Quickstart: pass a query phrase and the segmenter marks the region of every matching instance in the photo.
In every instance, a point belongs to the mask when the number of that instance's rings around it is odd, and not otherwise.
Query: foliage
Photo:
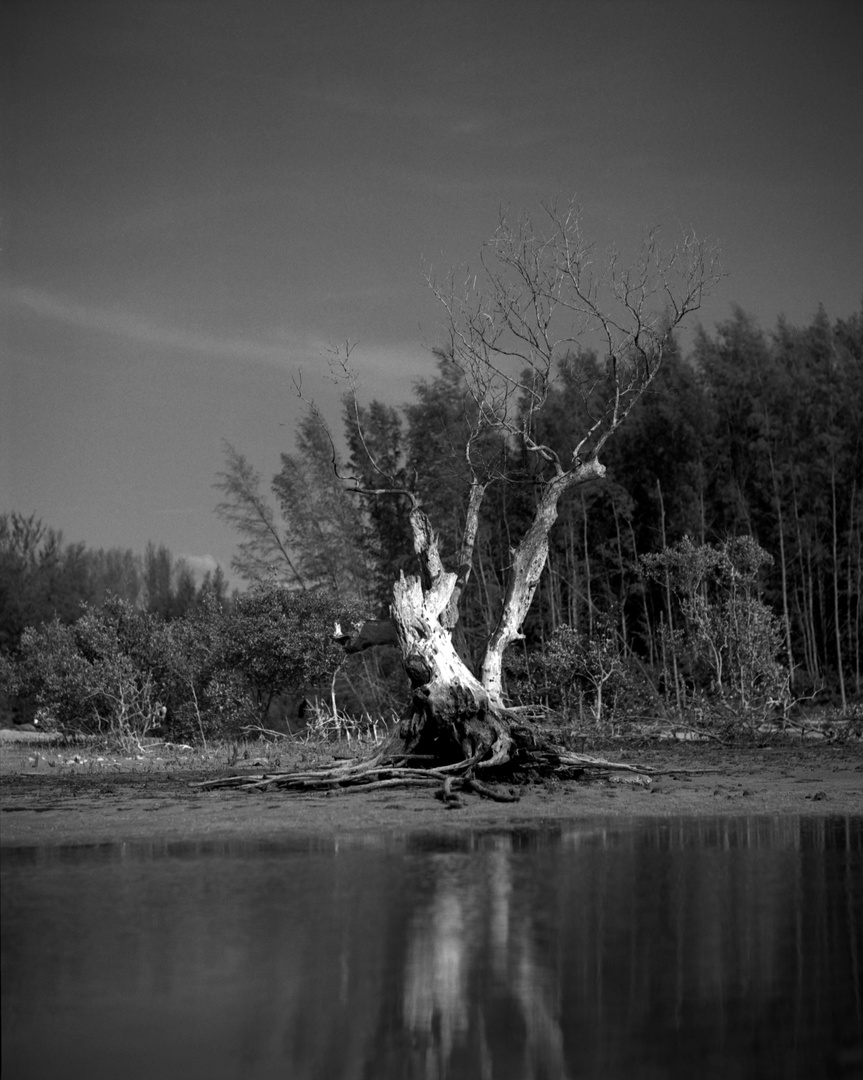
[[[586,725],[607,731],[612,727],[655,718],[661,709],[655,689],[638,660],[625,651],[615,618],[605,615],[597,618],[594,637],[566,623],[556,628],[550,639],[532,652],[511,658],[508,667],[509,688],[520,705],[540,702],[571,724],[574,720],[582,731]]]
[[[347,496],[345,487],[338,477],[338,460],[325,428],[309,415],[299,423],[295,439],[296,453],[281,455],[281,468],[270,484],[277,508],[262,491],[260,476],[240,453],[225,443],[225,466],[214,485],[224,496],[216,509],[220,517],[234,526],[243,538],[231,566],[251,584],[275,580],[303,591],[323,588],[351,602],[370,595],[373,566],[366,553],[364,525],[358,504]]]
[[[361,599],[369,595],[373,566],[364,549],[364,525],[358,502],[345,497],[345,488],[338,475],[339,463],[327,431],[314,415],[306,415],[297,426],[296,454],[281,454],[281,471],[273,478],[272,489],[280,508],[284,528],[285,544],[295,555],[296,565],[307,589],[324,589],[347,600]]]
[[[381,486],[382,478],[397,487],[407,486],[409,465],[406,459],[404,424],[398,410],[377,400],[364,407],[354,397],[346,396],[344,403],[345,435],[349,450],[347,467],[358,489],[373,489]],[[401,572],[410,570],[412,543],[408,525],[398,499],[361,500],[356,492],[351,494],[355,511],[361,519],[360,540],[364,554],[364,565],[370,569],[367,593],[372,601],[385,611],[391,599],[392,584]]]
[[[160,719],[163,686],[159,677],[164,664],[163,628],[154,617],[138,611],[125,601],[116,598],[100,610],[86,608],[76,623],[64,624],[57,617],[49,623],[25,629],[21,643],[21,654],[12,674],[10,689],[16,694],[32,696],[65,732],[89,732],[125,738],[142,738]]]
[[[597,613],[615,611],[625,646],[652,667],[662,667],[667,602],[663,589],[647,587],[639,569],[640,557],[691,536],[713,544],[730,535],[749,534],[773,557],[761,570],[762,599],[780,619],[783,659],[799,696],[824,687],[844,700],[863,693],[863,483],[863,314],[830,325],[821,311],[807,328],[780,323],[772,335],[763,333],[751,318],[739,310],[711,336],[701,330],[690,361],[671,349],[656,379],[604,454],[608,481],[565,503],[550,539],[548,570],[540,586],[540,602],[524,628],[532,645],[548,640],[559,625],[589,626]],[[571,428],[580,424],[578,389],[562,377],[551,392],[540,417],[544,441],[558,452]],[[517,487],[510,486],[500,535],[517,530],[520,518]],[[502,544],[496,559],[503,563],[508,549]]]
[[[0,515],[0,650],[10,654],[16,651],[25,627],[56,616],[66,622],[77,616],[79,601],[89,599],[90,585],[83,547],[79,545],[65,545],[61,532],[47,527],[32,514],[29,518],[15,512]]]
[[[164,630],[165,649],[160,675],[168,711],[164,732],[176,741],[206,743],[210,739],[234,736],[254,718],[254,700],[241,673],[234,670],[226,662],[226,652],[231,633],[231,609],[225,609],[212,597],[185,617],[172,620]]]
[[[512,658],[508,666],[510,690],[518,703],[541,702],[559,714],[604,728],[674,716],[685,723],[717,724],[725,728],[754,727],[790,706],[789,674],[777,658],[782,648],[781,623],[759,598],[759,576],[771,558],[749,537],[740,537],[715,546],[697,545],[688,537],[659,554],[642,557],[644,575],[673,596],[672,623],[659,625],[663,660],[653,671],[626,647],[614,612],[596,616],[590,632],[565,624],[558,626],[549,639],[537,649]]]
[[[283,524],[279,520],[266,495],[261,492],[261,478],[244,456],[226,441],[223,445],[225,457],[224,469],[218,474],[215,486],[224,496],[216,508],[217,514],[225,521],[232,525],[243,539],[238,546],[238,553],[232,561],[232,568],[246,580],[252,582],[275,576],[305,589],[305,582],[287,545],[287,539],[283,534]]]
[[[88,607],[74,623],[65,624],[58,620],[25,630],[19,659],[5,661],[3,674],[7,692],[29,696],[49,714],[63,731],[98,733],[124,739],[140,739],[157,727],[174,740],[201,741],[238,734],[245,726],[262,726],[274,696],[329,683],[345,657],[333,640],[333,621],[355,615],[323,593],[292,592],[274,583],[258,586],[228,610],[211,598],[184,617],[167,621],[114,597],[100,609]]]
[[[206,572],[200,585],[196,584],[194,574],[186,561],[182,558],[175,560],[165,545],[157,546],[150,541],[146,548],[142,563],[141,575],[142,579],[141,602],[145,610],[166,620],[177,618],[192,612],[201,605],[211,602],[221,605],[227,603],[227,583],[221,567]]]
[[[524,628],[532,648],[547,640],[561,624],[584,626],[589,633],[596,613],[615,611],[625,647],[653,667],[661,667],[667,604],[664,590],[647,587],[638,567],[641,555],[665,548],[690,534],[703,544],[746,533],[773,557],[761,570],[762,598],[781,622],[783,659],[799,696],[824,687],[844,702],[863,691],[863,451],[863,313],[830,325],[822,311],[807,328],[780,323],[772,335],[763,333],[750,317],[738,311],[711,336],[702,330],[690,361],[671,349],[656,379],[604,453],[608,480],[565,502],[550,536],[548,570],[540,584],[539,601]],[[578,386],[560,377],[539,417],[543,441],[558,452],[580,420]],[[524,513],[516,472],[512,474],[493,535],[500,538],[493,556],[477,551],[487,580],[490,565],[506,566],[509,533],[518,533]]]
[[[666,680],[680,693],[679,673],[684,677],[690,697],[704,698],[731,711],[745,722],[756,723],[778,708],[786,709],[790,703],[789,673],[777,659],[782,649],[782,631],[780,621],[758,597],[759,571],[773,560],[751,537],[741,536],[716,545],[696,545],[688,537],[659,554],[642,556],[642,565],[646,574],[675,596],[683,626],[665,626],[665,641],[670,659],[665,671]]]
[[[863,465],[863,313],[831,325],[822,309],[808,327],[793,327],[781,319],[771,337],[764,335],[750,318],[738,309],[732,319],[718,327],[714,340],[702,333],[696,343],[696,364],[709,396],[715,434],[703,500],[715,533],[751,532],[775,560],[766,582],[766,596],[782,614],[786,660],[805,689],[831,681],[845,704],[850,679],[858,695],[863,692],[860,595],[863,582],[863,522],[860,479]]]
[[[0,653],[15,656],[25,629],[56,620],[67,626],[79,618],[83,604],[94,610],[116,597],[165,619],[176,618],[196,608],[209,597],[219,604],[227,603],[227,583],[220,567],[206,574],[198,586],[190,569],[183,559],[174,560],[166,547],[148,544],[143,558],[121,548],[91,550],[81,543],[65,543],[62,533],[46,526],[32,514],[29,518],[15,512],[0,515]]]
[[[605,618],[596,635],[590,639],[571,626],[560,626],[539,656],[547,679],[554,679],[560,689],[562,703],[568,712],[583,704],[586,689],[591,698],[590,710],[597,724],[602,723],[608,713],[613,715],[615,696],[623,688],[625,670],[618,638],[611,620]]]
[[[334,622],[359,618],[359,610],[338,603],[329,593],[290,590],[274,582],[256,586],[249,592],[237,598],[230,619],[223,661],[226,668],[242,675],[252,695],[257,715],[262,721],[273,699],[281,693],[329,683],[344,660],[344,653],[333,637]]]

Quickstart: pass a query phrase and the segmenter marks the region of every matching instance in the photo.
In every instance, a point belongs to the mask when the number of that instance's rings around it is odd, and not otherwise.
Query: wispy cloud
[[[415,345],[379,344],[364,346],[360,343],[350,357],[357,376],[360,398],[364,399],[370,393],[381,397],[390,402],[402,403],[410,398],[415,384],[420,378],[435,377],[436,361],[430,349]]]
[[[330,83],[324,88],[312,87],[298,88],[295,93],[315,103],[352,114],[377,119],[386,118],[417,122],[440,122],[442,111],[440,98],[430,94],[403,94],[397,97],[390,97],[382,89],[342,79],[340,83]]]
[[[115,335],[162,350],[178,350],[220,359],[260,362],[282,366],[293,365],[326,348],[326,343],[307,335],[281,331],[273,341],[219,335],[205,331],[177,326],[121,309],[100,307],[27,287],[15,287],[5,291],[5,297],[10,304],[31,314],[86,330]]]
[[[393,94],[390,88],[370,85],[356,81],[342,80],[323,89],[307,87],[295,92],[318,106],[376,121],[396,121],[401,125],[418,126],[448,138],[496,141],[504,137],[508,146],[524,147],[540,141],[547,136],[548,121],[542,109],[535,105],[512,100],[506,101],[487,95],[483,99],[466,102],[457,87],[444,92],[438,84],[433,93],[404,87],[399,94]]]

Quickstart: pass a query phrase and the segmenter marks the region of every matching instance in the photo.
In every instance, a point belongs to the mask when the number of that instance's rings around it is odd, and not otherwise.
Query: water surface
[[[4,850],[2,882],[2,1051],[4,1080],[227,1078],[550,1078],[863,1077],[863,820],[783,817],[551,826],[447,835],[406,833],[261,844],[122,845]]]

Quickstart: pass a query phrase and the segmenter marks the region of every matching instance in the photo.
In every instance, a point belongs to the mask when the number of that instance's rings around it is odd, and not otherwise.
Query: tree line
[[[175,737],[202,738],[272,725],[273,704],[316,687],[348,711],[386,713],[398,709],[408,689],[396,649],[342,654],[366,618],[388,614],[395,582],[428,574],[416,552],[415,519],[436,524],[426,539],[461,581],[460,615],[452,631],[459,657],[476,672],[503,606],[514,559],[558,463],[608,403],[608,359],[589,351],[562,356],[539,401],[525,372],[505,412],[486,425],[480,411],[487,406],[447,348],[437,352],[437,369],[402,407],[345,396],[340,452],[313,406],[298,424],[294,446],[270,484],[230,445],[217,480],[220,513],[240,533],[234,568],[252,587],[230,603],[220,569],[197,585],[188,565],[151,543],[141,557],[126,549],[92,550],[19,513],[0,515],[0,673],[7,692],[40,704],[66,729],[145,734],[169,710],[166,730]],[[561,504],[548,536],[548,558],[515,645],[506,652],[503,676],[508,700],[517,705],[542,704],[585,725],[670,715],[756,726],[795,698],[821,694],[843,704],[861,693],[860,594],[863,581],[863,314],[831,323],[822,311],[804,328],[780,321],[769,335],[739,309],[711,335],[701,329],[687,358],[670,338],[661,367],[603,453],[604,479],[580,484]],[[467,571],[460,567],[471,514],[476,518]],[[530,425],[519,426],[519,410],[532,411]]]
[[[831,322],[822,309],[806,327],[780,320],[770,334],[739,308],[711,334],[701,328],[688,357],[672,342],[655,379],[603,453],[605,481],[581,486],[562,505],[549,537],[548,563],[523,626],[524,638],[509,657],[510,681],[565,628],[590,641],[611,633],[618,651],[668,678],[674,667],[671,644],[686,628],[686,597],[672,580],[681,563],[670,557],[665,573],[647,573],[644,556],[669,551],[688,540],[719,555],[734,538],[749,537],[760,552],[756,573],[759,595],[778,622],[777,656],[788,672],[794,696],[828,693],[844,704],[861,693],[861,593],[863,578],[863,313]],[[338,597],[385,611],[400,573],[415,573],[409,519],[397,497],[366,500],[357,494],[385,487],[414,491],[435,527],[443,561],[456,565],[469,511],[471,469],[479,458],[498,481],[486,493],[456,634],[459,652],[475,667],[500,610],[515,543],[529,525],[536,492],[550,474],[549,459],[566,454],[575,431],[589,428],[606,392],[608,359],[593,351],[562,359],[532,425],[532,448],[519,438],[517,421],[486,430],[476,445],[476,410],[482,407],[449,349],[438,350],[436,375],[417,383],[413,398],[400,409],[377,400],[362,406],[351,393],[345,399],[340,453],[313,409],[298,423],[294,452],[282,454],[280,470],[268,486],[242,454],[229,445],[217,484],[223,498],[217,510],[241,534],[234,569],[250,583],[272,575],[298,590],[326,589]],[[531,408],[530,374],[526,372],[516,409]],[[709,589],[715,570],[699,579],[703,596]],[[714,557],[732,575],[747,571]],[[548,457],[528,451],[548,447]]]
[[[0,515],[0,653],[13,657],[18,652],[24,628],[57,620],[68,625],[80,616],[83,605],[100,608],[109,597],[117,597],[142,610],[163,619],[179,618],[195,610],[209,598],[222,605],[228,598],[228,582],[221,568],[206,572],[199,584],[185,559],[175,559],[167,547],[149,542],[143,555],[121,548],[93,549],[80,542],[66,542],[61,531],[44,524],[37,516],[13,512]]]

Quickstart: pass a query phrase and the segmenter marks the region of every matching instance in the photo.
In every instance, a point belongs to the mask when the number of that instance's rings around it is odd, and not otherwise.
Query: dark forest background
[[[803,328],[780,321],[770,334],[740,309],[712,334],[700,329],[688,357],[671,348],[656,380],[604,453],[607,481],[586,487],[564,502],[551,536],[549,560],[527,622],[521,658],[512,659],[512,679],[566,627],[586,640],[613,635],[617,650],[654,671],[662,668],[661,650],[675,616],[662,576],[646,574],[642,557],[667,550],[687,537],[696,545],[720,546],[733,538],[749,537],[770,557],[759,569],[760,599],[772,610],[781,629],[778,660],[790,670],[792,694],[847,702],[863,694],[860,597],[863,585],[863,312],[832,322],[822,310]],[[276,581],[302,592],[326,592],[336,604],[358,604],[372,615],[385,611],[394,577],[412,570],[406,508],[398,497],[366,501],[335,475],[331,440],[312,414],[300,423],[292,452],[282,454],[280,472],[266,484],[240,452],[229,446],[216,485],[222,496],[217,512],[237,528],[240,545],[232,568],[248,583]],[[190,568],[151,543],[143,555],[66,543],[61,534],[33,518],[13,513],[0,516],[0,653],[15,658],[26,626],[78,620],[82,602],[97,608],[113,595],[161,620],[173,620],[232,603],[221,570],[197,582]],[[399,409],[376,400],[362,407],[346,400],[340,471],[375,485],[367,449],[388,473],[417,490],[449,556],[460,542],[468,489],[463,451],[471,407],[458,368],[441,352],[435,376],[417,384],[412,399]],[[479,657],[498,614],[511,545],[527,526],[537,474],[517,441],[487,446],[501,476],[486,497],[469,590],[462,601],[459,648],[468,659]],[[603,359],[587,352],[576,367],[563,368],[541,418],[540,439],[563,455],[591,407],[592,388],[602,391]]]
[[[607,481],[583,488],[565,503],[551,535],[549,561],[525,628],[527,650],[541,646],[563,625],[591,635],[611,620],[623,646],[655,664],[667,616],[667,597],[644,574],[640,559],[690,537],[697,544],[718,544],[748,535],[772,558],[760,573],[761,596],[782,623],[783,655],[798,694],[828,689],[843,697],[861,692],[861,589],[863,581],[863,314],[831,322],[822,310],[807,327],[794,327],[781,320],[769,335],[740,309],[712,335],[699,330],[691,356],[670,350],[657,379],[603,454]],[[311,415],[302,425],[267,494],[251,466],[230,447],[219,485],[225,498],[219,509],[244,534],[234,568],[249,581],[274,572],[297,587],[323,587],[385,608],[394,577],[410,568],[410,540],[404,507],[394,498],[365,504],[333,475],[331,444]],[[459,370],[441,354],[437,376],[416,385],[414,397],[401,411],[376,401],[358,410],[345,402],[345,437],[350,451],[339,470],[376,486],[357,428],[384,471],[417,488],[450,556],[460,542],[468,490],[463,448],[467,430],[466,395]],[[460,627],[465,654],[477,658],[497,618],[512,539],[524,533],[531,511],[532,467],[516,442],[487,449],[500,457],[502,480],[487,494],[471,583],[463,601]],[[601,397],[602,359],[590,354],[552,390],[536,437],[564,456],[590,407],[592,385]]]

